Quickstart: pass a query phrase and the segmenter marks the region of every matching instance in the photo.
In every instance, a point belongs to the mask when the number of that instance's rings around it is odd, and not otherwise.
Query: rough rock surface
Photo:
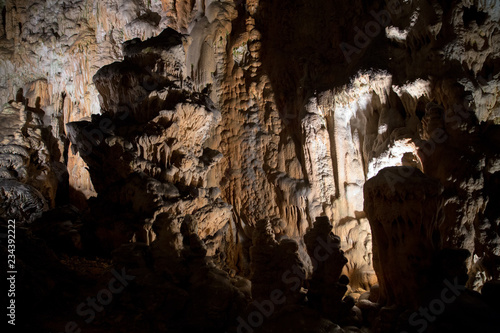
[[[312,307],[319,309],[324,316],[336,323],[344,323],[349,316],[351,308],[353,304],[349,304],[348,300],[342,301],[347,289],[347,284],[349,281],[346,277],[341,275],[344,266],[347,262],[343,252],[340,248],[340,238],[332,233],[332,226],[327,217],[317,217],[313,227],[308,232],[304,237],[308,253],[313,263],[313,272],[308,284],[308,297]]]
[[[293,240],[289,239],[283,239],[279,242],[275,240],[275,236],[269,221],[263,220],[258,222],[254,234],[250,251],[251,266],[252,272],[251,278],[252,286],[252,298],[258,301],[269,299],[274,290],[280,290],[286,300],[285,304],[289,305],[298,303],[304,295],[301,295],[301,289],[307,276],[305,266],[298,253],[299,248],[297,243]]]
[[[396,304],[408,306],[414,306],[420,303],[424,294],[433,287],[433,276],[437,273],[433,267],[436,254],[442,249],[441,235],[438,230],[444,220],[443,209],[442,187],[438,181],[426,176],[416,168],[408,167],[391,167],[382,169],[376,176],[367,181],[364,188],[365,204],[364,208],[370,223],[373,235],[374,268],[379,279],[380,291],[380,303],[391,305]]]
[[[17,224],[30,223],[40,217],[43,211],[55,207],[57,187],[62,175],[53,171],[62,163],[52,156],[61,154],[53,136],[43,124],[42,118],[44,111],[24,106],[23,101],[4,104],[0,114],[0,196],[2,200],[0,210],[2,218],[16,219]]]
[[[465,261],[471,253],[464,249],[443,249],[443,238],[440,232],[444,219],[444,201],[443,188],[439,181],[430,177],[413,167],[389,167],[381,170],[377,175],[366,182],[364,187],[365,203],[364,207],[373,232],[373,241],[374,266],[380,285],[378,303],[383,306],[374,320],[374,331],[378,332],[401,331],[417,331],[421,330],[450,332],[464,329],[464,322],[475,322],[468,327],[479,327],[483,330],[493,330],[500,327],[494,318],[495,310],[482,295],[465,288],[468,277]],[[418,316],[423,317],[428,310],[434,315],[445,314],[440,317],[426,317],[421,321]],[[369,300],[360,305],[366,312],[370,311]],[[454,292],[454,298],[447,298],[446,293]],[[418,308],[420,314],[410,312]],[[438,303],[441,310],[435,310]],[[460,316],[461,320],[452,319]],[[484,311],[477,312],[480,307]],[[489,293],[486,289],[485,296]]]
[[[104,255],[130,241],[148,253],[160,238],[161,224],[179,231],[187,215],[197,221],[195,232],[218,267],[249,278],[253,268],[251,254],[259,222],[264,220],[278,245],[270,252],[280,256],[289,250],[291,263],[300,260],[307,276],[313,268],[304,239],[317,217],[328,217],[348,261],[341,272],[349,277],[348,293],[355,299],[376,284],[372,232],[363,207],[365,182],[387,166],[415,167],[442,184],[444,221],[440,225],[443,247],[465,249],[472,254],[466,262],[469,287],[479,291],[485,282],[500,279],[500,193],[500,92],[500,6],[496,0],[434,0],[338,1],[308,0],[284,1],[236,0],[0,0],[0,103],[4,103],[0,117],[0,213],[2,223],[15,216],[17,224],[33,224],[34,232],[64,253],[78,251]],[[82,214],[79,219],[54,212],[57,221],[34,223],[48,209],[74,204]],[[365,320],[379,310],[378,304],[362,298],[363,305],[351,308]],[[315,309],[309,316],[318,320],[317,331],[337,330],[336,323],[324,322]],[[269,330],[287,323],[287,316],[273,318]],[[234,277],[249,298],[249,280]],[[294,312],[298,324],[306,315]],[[262,267],[273,266],[264,261]]]
[[[192,84],[185,74],[183,41],[180,34],[168,28],[158,36],[145,42],[131,41],[124,47],[125,59],[102,68],[93,78],[101,95],[103,111],[102,116],[93,116],[91,121],[70,122],[66,125],[73,149],[81,156],[88,166],[89,173],[98,196],[89,201],[89,206],[96,230],[96,234],[104,246],[113,249],[131,240],[150,244],[156,239],[155,222],[158,217],[170,216],[173,222],[186,215],[193,215],[198,221],[198,235],[208,244],[210,257],[223,245],[232,218],[230,206],[220,200],[220,190],[210,187],[210,169],[221,159],[221,154],[206,145],[220,118],[220,113],[206,95],[192,91]]]
[[[479,287],[486,280],[497,277],[498,255],[498,212],[492,203],[496,198],[498,144],[484,146],[484,142],[498,142],[498,44],[500,15],[494,1],[459,1],[450,5],[428,0],[325,4],[320,1],[299,1],[284,7],[277,1],[137,1],[100,1],[80,0],[47,2],[8,0],[3,5],[0,69],[0,100],[13,100],[21,88],[33,108],[38,97],[46,115],[58,119],[63,134],[70,135],[63,124],[100,113],[99,87],[106,84],[106,75],[92,79],[100,68],[134,53],[134,38],[145,40],[171,28],[185,34],[183,59],[176,57],[184,77],[190,76],[194,91],[206,91],[221,112],[221,120],[208,145],[225,156],[214,169],[210,186],[220,187],[222,199],[233,206],[238,233],[237,244],[240,269],[248,271],[248,246],[256,221],[269,218],[278,233],[299,239],[312,224],[316,216],[327,215],[333,222],[349,262],[344,272],[364,285],[373,283],[370,229],[363,212],[363,183],[385,166],[414,165],[441,179],[450,194],[445,209],[453,231],[447,241],[451,245],[463,244],[473,255],[468,267],[474,274],[470,280]],[[85,208],[85,199],[97,193],[81,157],[69,151],[65,164],[69,175],[70,197]],[[103,108],[110,113],[126,106],[134,110],[149,89],[110,91],[111,104],[103,100]],[[425,104],[432,101],[441,106],[447,136],[429,133]],[[435,170],[444,149],[451,166]],[[456,170],[454,161],[470,159],[475,165]],[[460,188],[471,186],[479,189],[471,192]],[[142,72],[152,64],[144,60]]]

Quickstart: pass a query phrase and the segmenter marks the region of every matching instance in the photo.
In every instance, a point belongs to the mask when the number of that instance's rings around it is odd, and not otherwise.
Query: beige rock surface
[[[230,206],[220,199],[220,189],[210,186],[208,174],[221,157],[217,150],[209,148],[206,143],[220,120],[220,113],[205,94],[192,91],[192,81],[184,75],[184,41],[180,34],[169,28],[158,36],[143,42],[135,40],[124,46],[125,60],[104,67],[95,74],[94,80],[101,95],[103,116],[93,116],[91,121],[70,122],[66,125],[73,150],[80,155],[88,166],[89,173],[98,196],[88,202],[95,224],[96,234],[103,246],[114,249],[129,241],[143,242],[149,245],[157,239],[156,220],[178,223],[186,216],[191,216],[198,221],[195,234],[205,243],[209,256],[223,255],[219,251],[227,252],[224,248],[232,218]]]
[[[21,225],[32,222],[41,216],[43,212],[50,208],[54,208],[56,203],[56,195],[58,184],[58,177],[63,176],[55,171],[60,165],[55,156],[61,155],[57,145],[53,146],[55,139],[43,126],[42,118],[43,111],[25,106],[23,102],[13,102],[4,105],[0,113],[0,178],[1,188],[0,195],[2,200],[0,207],[2,216],[11,219],[15,219],[17,224]]]
[[[164,78],[188,84],[193,91],[206,93],[220,112],[218,125],[207,132],[201,123],[207,119],[203,110],[189,105],[177,105],[179,137],[188,126],[186,119],[197,120],[193,135],[168,153],[162,145],[163,134],[150,135],[117,145],[135,145],[137,156],[134,167],[156,177],[159,170],[149,159],[173,158],[175,163],[161,176],[171,181],[220,188],[221,199],[232,206],[232,215],[235,222],[232,261],[242,270],[248,269],[248,247],[257,221],[269,218],[277,235],[286,235],[299,241],[317,216],[325,215],[331,220],[349,261],[344,271],[361,284],[373,284],[371,233],[363,212],[363,184],[385,166],[412,165],[441,180],[449,192],[445,206],[447,223],[453,229],[448,243],[462,245],[474,254],[469,264],[479,284],[497,276],[499,235],[496,229],[499,214],[493,203],[499,199],[494,187],[498,182],[498,145],[487,142],[498,143],[498,98],[499,10],[494,1],[458,1],[451,6],[430,0],[417,0],[368,5],[363,1],[330,3],[300,0],[284,7],[279,1],[245,1],[71,0],[37,1],[9,0],[1,3],[6,15],[0,33],[0,101],[14,100],[21,87],[31,108],[40,96],[40,108],[45,111],[44,126],[51,125],[62,151],[71,132],[64,124],[88,119],[104,110],[113,113],[128,106],[134,113],[141,100],[162,101],[173,91],[143,88],[150,78],[138,84],[133,73],[93,78],[100,68],[125,59],[127,46],[160,34],[168,27],[182,33],[183,45],[168,56],[172,62],[142,64]],[[81,156],[70,150],[65,161],[72,201],[84,207],[87,199],[98,192]],[[424,118],[427,102],[434,102],[442,108],[446,134],[445,149],[431,134]],[[199,169],[200,146],[191,155],[171,156],[190,140],[200,140],[199,135],[206,139],[204,148],[221,151],[202,163],[214,164],[209,171]],[[136,86],[137,90],[105,92],[103,87],[118,79]],[[379,32],[361,43],[357,32],[378,24]],[[376,18],[386,7],[391,19],[382,27]],[[469,159],[480,161],[459,170],[454,167]],[[357,48],[347,56],[341,48],[343,42]],[[158,122],[168,121],[173,114],[156,114]],[[166,76],[170,65],[180,71]],[[449,109],[456,113],[451,118],[444,116]]]
[[[499,61],[500,5],[494,0],[389,0],[383,1],[261,0],[0,0],[0,104],[0,162],[0,232],[13,215],[23,228],[18,237],[22,272],[30,272],[22,300],[32,308],[26,331],[63,331],[76,302],[100,292],[102,276],[89,278],[88,266],[97,263],[99,273],[111,268],[90,258],[102,256],[136,278],[85,330],[114,329],[123,332],[239,332],[243,321],[263,317],[254,332],[393,332],[418,330],[407,320],[412,311],[440,297],[445,277],[479,290],[485,282],[500,278],[500,162]],[[466,289],[444,315],[432,323],[431,331],[499,331],[492,305],[496,287],[490,281],[483,295]],[[379,178],[387,166],[415,171],[390,179],[394,192]],[[317,266],[316,246],[324,242],[335,245],[330,257]],[[81,281],[51,268],[60,261],[85,278]],[[281,290],[286,299],[283,303],[270,299],[274,290]],[[442,247],[462,249],[435,251]],[[433,191],[442,186],[439,198]]]

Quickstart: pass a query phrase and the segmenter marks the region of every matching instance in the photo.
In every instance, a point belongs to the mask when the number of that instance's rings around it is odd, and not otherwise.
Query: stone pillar
[[[366,182],[364,188],[364,209],[371,225],[373,240],[373,263],[380,285],[380,303],[388,305],[394,304],[411,307],[419,304],[433,288],[436,278],[433,268],[437,253],[441,248],[441,240],[439,232],[439,226],[444,219],[443,211],[442,187],[439,182],[422,173],[419,169],[410,167],[389,167],[381,170],[377,175]]]
[[[339,324],[349,316],[353,303],[344,302],[343,298],[347,290],[347,285],[349,281],[346,276],[341,276],[342,271],[347,262],[344,252],[340,249],[341,239],[332,232],[333,227],[327,216],[319,216],[316,220],[312,228],[305,234],[304,239],[308,253],[313,263],[313,273],[311,278],[308,282],[309,286],[308,294],[309,306],[319,311],[324,316],[334,322]]]

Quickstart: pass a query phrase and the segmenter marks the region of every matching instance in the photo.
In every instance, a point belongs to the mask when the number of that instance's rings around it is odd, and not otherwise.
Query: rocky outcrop
[[[436,270],[434,266],[437,253],[442,249],[441,236],[439,229],[444,219],[443,208],[442,187],[439,182],[428,177],[417,169],[409,167],[392,167],[381,170],[377,175],[366,182],[364,190],[365,202],[365,208],[373,233],[373,243],[374,267],[378,277],[380,288],[380,303],[390,305],[395,304],[407,306],[415,306],[419,304],[428,292],[434,288]],[[405,281],[404,285],[396,281]]]
[[[500,15],[495,1],[462,0],[450,2],[432,0],[342,1],[300,0],[286,2],[274,0],[54,0],[50,1],[0,0],[0,103],[7,102],[0,116],[0,209],[2,222],[13,217],[20,224],[25,224],[60,253],[103,255],[132,242],[126,256],[141,258],[142,273],[155,275],[155,280],[141,283],[150,287],[148,297],[156,296],[153,285],[161,280],[163,291],[176,290],[169,302],[187,305],[167,319],[183,318],[180,312],[207,305],[184,294],[206,291],[197,280],[194,289],[177,282],[193,275],[221,282],[221,300],[213,318],[200,316],[197,328],[205,318],[226,323],[215,330],[239,327],[220,315],[234,299],[228,281],[242,290],[249,302],[252,295],[261,302],[273,288],[285,288],[279,276],[291,266],[299,268],[298,287],[289,295],[293,305],[282,308],[260,330],[277,331],[283,327],[340,330],[337,324],[371,325],[377,317],[389,323],[397,312],[361,297],[377,283],[374,265],[381,277],[376,241],[363,207],[365,183],[386,167],[403,166],[419,170],[443,185],[443,221],[438,227],[443,248],[462,248],[464,252],[438,252],[432,269],[439,277],[469,274],[468,286],[479,291],[484,283],[499,278],[500,257],[499,208],[499,68]],[[314,226],[317,216],[330,219],[336,243],[344,253],[336,259],[347,264],[324,267],[335,272],[331,279],[315,273],[305,236],[320,229]],[[350,279],[344,304],[359,303],[340,316],[338,299],[345,287],[336,285],[339,268]],[[416,304],[415,279],[410,279],[412,286],[394,287],[400,295],[404,288],[412,289],[405,299],[389,296],[381,281],[382,298],[405,304]],[[421,203],[409,198],[394,214]],[[185,267],[192,258],[204,273]],[[67,203],[78,207],[76,216],[65,211]],[[304,293],[317,296],[310,308]],[[163,258],[172,268],[170,273],[160,267]],[[229,274],[211,270],[212,263]],[[191,327],[174,327],[162,323],[173,331]],[[325,301],[323,289],[334,297]],[[413,223],[418,214],[403,218]],[[149,268],[153,256],[158,268]],[[170,275],[168,283],[157,275]],[[187,257],[171,259],[184,251]],[[256,285],[251,293],[248,278]],[[306,288],[311,278],[312,290]]]
[[[118,317],[126,313],[136,313],[138,304],[145,304],[139,315],[131,315],[132,320],[125,320],[128,326],[127,330],[136,329],[151,331],[183,331],[198,332],[223,330],[235,323],[234,319],[246,304],[244,293],[235,286],[242,286],[238,279],[230,277],[228,273],[216,267],[211,258],[207,256],[207,248],[198,235],[199,221],[191,215],[173,222],[168,218],[168,214],[162,214],[157,221],[158,239],[150,248],[143,243],[126,244],[115,250],[113,254],[115,265],[127,268],[127,273],[134,277],[133,287],[125,291],[125,301],[110,315]]]
[[[327,318],[336,323],[344,323],[349,319],[351,307],[355,304],[349,304],[348,300],[343,300],[347,290],[348,278],[341,275],[344,266],[347,262],[343,252],[340,248],[340,238],[332,233],[333,228],[327,217],[317,217],[314,225],[304,237],[308,253],[313,263],[313,272],[308,284],[308,297],[310,306],[317,309]]]
[[[425,140],[419,150],[425,173],[440,180],[444,187],[445,202],[444,207],[445,219],[440,228],[443,235],[447,235],[442,239],[446,247],[465,248],[475,255],[469,260],[470,278],[469,285],[476,288],[487,280],[498,278],[498,253],[494,249],[499,240],[498,234],[490,222],[496,219],[492,201],[496,196],[496,191],[486,184],[486,180],[496,182],[496,176],[487,165],[493,165],[497,151],[486,142],[495,141],[495,130],[487,129],[487,124],[479,124],[472,114],[470,109],[459,106],[446,110],[439,105],[430,103],[426,105],[422,129]],[[483,261],[491,263],[491,268],[481,267]]]
[[[464,287],[468,279],[465,261],[471,254],[465,249],[443,249],[443,237],[439,231],[444,221],[444,197],[442,184],[413,167],[392,167],[382,169],[377,175],[366,182],[364,190],[365,200],[365,208],[373,233],[373,242],[374,266],[380,285],[380,294],[378,302],[382,307],[373,321],[375,331],[383,332],[395,330],[413,331],[423,329],[449,332],[463,329],[464,321],[474,321],[473,326],[480,326],[487,331],[499,326],[494,319],[494,307],[486,305],[488,299]],[[367,313],[371,312],[369,304],[366,300],[359,306]],[[454,298],[448,298],[445,293],[454,292]],[[424,316],[429,310],[435,317]],[[455,317],[466,317],[455,322]],[[480,308],[484,309],[481,313],[475,312]],[[441,310],[435,310],[438,304]]]
[[[131,240],[150,244],[157,238],[153,227],[158,216],[168,214],[173,222],[184,215],[192,215],[199,221],[198,234],[207,243],[210,255],[214,255],[225,241],[231,219],[230,206],[220,200],[220,190],[211,187],[211,169],[221,158],[221,154],[206,145],[220,118],[220,113],[206,95],[192,91],[192,83],[185,73],[183,37],[173,30],[165,30],[161,35],[142,43],[136,40],[125,45],[125,60],[105,67],[95,75],[94,80],[102,98],[103,116],[93,116],[92,121],[83,121],[68,123],[67,128],[74,152],[79,154],[87,164],[91,178],[98,196],[89,201],[97,236],[106,247],[112,249]]]
[[[96,3],[84,0],[46,3],[8,0],[2,27],[2,42],[0,100],[14,99],[18,89],[23,87],[30,106],[35,107],[37,97],[41,97],[41,108],[58,119],[63,135],[69,135],[63,125],[100,113],[99,92],[104,96],[103,108],[111,114],[129,108],[132,114],[148,100],[163,100],[168,80],[180,80],[194,91],[205,91],[221,114],[220,124],[212,131],[209,146],[225,156],[209,175],[210,187],[220,187],[222,199],[234,207],[238,246],[246,244],[241,251],[240,270],[248,270],[248,247],[256,221],[269,218],[274,229],[299,241],[318,215],[328,216],[333,223],[349,261],[344,272],[363,285],[373,284],[370,230],[362,212],[364,182],[386,166],[403,165],[415,166],[440,179],[451,192],[445,210],[454,230],[447,241],[451,245],[463,244],[473,255],[468,265],[475,273],[470,282],[479,285],[499,274],[492,268],[482,268],[498,261],[495,200],[496,167],[497,151],[493,148],[484,149],[486,142],[496,142],[498,117],[496,62],[499,19],[492,2],[462,1],[449,5],[423,0],[362,4],[325,4],[320,1],[300,1],[284,8],[279,2],[239,1],[107,1]],[[82,208],[86,206],[85,200],[96,193],[81,156],[70,151],[65,162],[68,171],[70,199]],[[161,34],[167,27],[184,33],[182,46],[166,55],[171,61],[156,65],[144,54],[155,49],[158,38],[135,49],[136,42]],[[424,118],[428,101],[441,106],[446,136],[433,137]],[[444,146],[453,147],[453,153],[448,153],[451,166],[433,170]],[[456,159],[473,159],[480,163],[460,170],[451,167]],[[139,54],[142,59],[133,70],[125,67]],[[480,189],[470,193],[460,189],[469,184]],[[100,68],[123,59],[121,64],[105,68],[92,80]],[[448,173],[457,173],[456,180],[447,180]],[[120,88],[108,80],[123,80]],[[197,181],[197,170],[187,172]],[[119,66],[124,74],[115,74]]]
[[[260,220],[257,224],[252,241],[252,247],[250,247],[251,270],[252,294],[252,298],[257,301],[268,300],[277,290],[282,295],[279,297],[285,299],[284,304],[289,306],[300,302],[305,296],[301,289],[304,287],[304,282],[307,276],[306,268],[299,255],[299,246],[294,240],[288,239],[282,239],[280,242],[276,241],[274,232],[271,227],[270,221],[264,220]]]
[[[19,224],[31,223],[41,216],[42,212],[55,207],[58,184],[64,182],[62,171],[64,167],[60,161],[62,155],[56,140],[48,127],[44,126],[42,119],[45,111],[27,106],[25,99],[18,102],[12,102],[4,105],[0,115],[1,130],[0,143],[0,195],[2,199],[1,208],[2,218],[16,219]]]

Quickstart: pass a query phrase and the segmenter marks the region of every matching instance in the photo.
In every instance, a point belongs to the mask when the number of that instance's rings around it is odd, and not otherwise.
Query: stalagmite
[[[372,229],[373,241],[373,254],[374,268],[377,273],[380,286],[381,303],[390,305],[395,304],[409,306],[418,305],[423,297],[433,285],[433,268],[435,257],[442,247],[439,227],[443,220],[443,206],[442,187],[439,182],[423,174],[420,170],[410,167],[393,167],[383,169],[374,177],[367,181],[364,188],[365,204],[364,208]]]

